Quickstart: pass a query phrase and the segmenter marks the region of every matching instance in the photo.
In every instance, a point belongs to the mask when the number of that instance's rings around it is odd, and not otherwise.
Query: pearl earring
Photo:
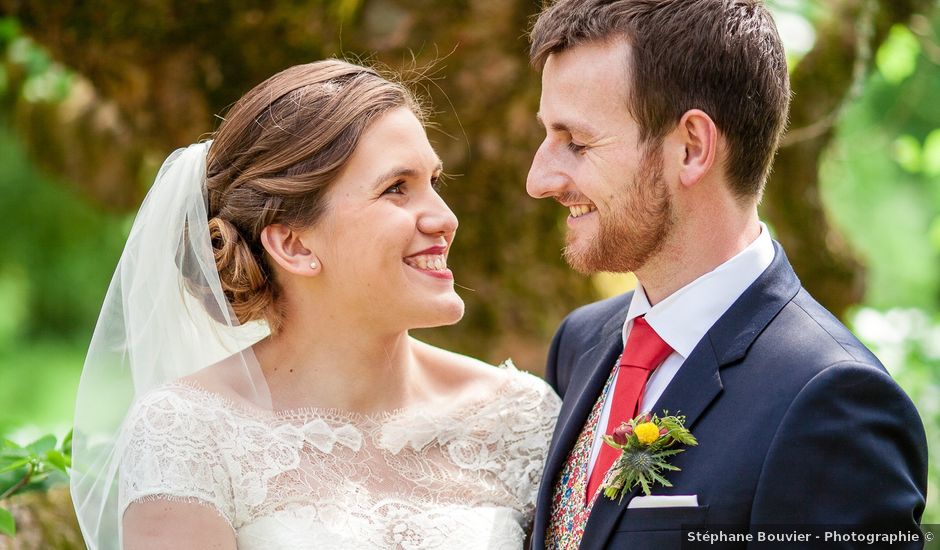
[[[315,261],[311,261],[310,266],[311,269],[317,269],[318,265],[318,263],[314,260]]]

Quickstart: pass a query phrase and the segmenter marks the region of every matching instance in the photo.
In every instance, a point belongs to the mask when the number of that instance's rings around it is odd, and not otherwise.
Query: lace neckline
[[[340,408],[310,406],[273,410],[251,408],[217,392],[209,390],[193,380],[179,379],[164,386],[166,390],[178,390],[197,395],[206,401],[214,402],[232,411],[251,416],[262,415],[275,421],[308,420],[314,418],[329,418],[341,420],[353,425],[380,425],[395,419],[428,416],[439,409],[433,404],[425,403],[370,413],[363,413]],[[517,376],[523,374],[513,363],[510,358],[494,367],[507,376],[495,386],[493,392],[469,399],[448,410],[447,417],[470,409],[479,408],[489,401],[506,395]]]

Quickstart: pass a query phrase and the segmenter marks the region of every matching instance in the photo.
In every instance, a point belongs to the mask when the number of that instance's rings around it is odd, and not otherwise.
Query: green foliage
[[[940,71],[929,61],[909,30],[894,27],[888,40],[879,50],[879,70],[868,79],[862,95],[846,109],[836,131],[836,139],[822,161],[820,190],[831,219],[849,241],[850,247],[861,255],[868,271],[864,304],[884,310],[896,307],[917,307],[930,314],[940,309],[940,247],[933,229],[940,214],[940,104]],[[899,69],[886,67],[897,63],[904,66],[904,77]]]
[[[55,484],[60,484],[66,481],[71,467],[71,431],[58,444],[55,435],[45,435],[27,445],[22,446],[8,439],[0,439],[0,502],[14,495],[30,491],[45,490]],[[6,510],[0,508],[0,533],[15,536],[15,525],[12,515]]]
[[[14,519],[11,513],[7,509],[0,508],[0,534],[6,534],[10,536],[15,536],[16,532],[16,528]]]
[[[917,39],[909,29],[902,25],[895,25],[891,29],[888,37],[879,49],[875,59],[877,68],[888,82],[892,84],[898,84],[912,75],[915,71],[919,56],[921,52],[921,47]]]
[[[0,341],[26,337],[50,337],[87,340],[128,231],[127,218],[97,211],[63,184],[51,180],[28,162],[20,145],[6,129],[0,128],[0,234],[8,236],[0,241],[0,257],[5,258],[0,273],[0,296],[8,320],[1,323]],[[12,312],[5,309],[8,304],[12,306]]]
[[[47,431],[63,431],[71,421],[84,356],[88,343],[53,340],[20,340],[20,344],[11,343],[0,347],[0,435],[18,433],[23,437]]]
[[[74,74],[59,63],[55,62],[45,49],[36,44],[33,40],[22,34],[17,21],[12,18],[0,18],[0,62],[5,57],[5,61],[20,68],[26,75],[20,93],[22,98],[29,102],[62,101],[68,96],[74,79]],[[7,92],[8,84],[6,70],[1,62],[0,67],[3,71],[0,75],[0,94]]]
[[[930,241],[933,245],[937,251],[940,251],[940,216],[937,216],[932,223],[929,232],[929,237]]]
[[[925,139],[922,150],[922,170],[925,175],[931,178],[940,177],[940,127],[930,132]]]
[[[894,143],[894,160],[905,170],[911,173],[917,173],[921,171],[923,163],[923,158],[921,144],[915,137],[908,135],[902,135],[897,138]]]

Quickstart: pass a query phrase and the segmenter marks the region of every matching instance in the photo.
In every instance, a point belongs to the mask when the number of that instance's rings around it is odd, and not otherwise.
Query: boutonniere
[[[676,445],[697,446],[697,440],[684,426],[685,416],[668,416],[667,410],[662,418],[655,415],[644,414],[623,423],[611,434],[603,437],[606,444],[622,452],[607,473],[601,487],[605,496],[611,499],[619,497],[621,502],[624,495],[639,486],[647,497],[651,494],[650,487],[657,483],[665,487],[673,486],[664,476],[665,471],[677,471],[681,469],[667,462],[669,458],[684,451],[681,447],[676,449]]]

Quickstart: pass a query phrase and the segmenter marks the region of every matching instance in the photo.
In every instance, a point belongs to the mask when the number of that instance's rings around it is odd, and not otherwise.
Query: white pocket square
[[[698,502],[697,495],[653,495],[649,496],[641,496],[635,497],[629,501],[627,508],[659,508],[682,507],[698,507]]]

